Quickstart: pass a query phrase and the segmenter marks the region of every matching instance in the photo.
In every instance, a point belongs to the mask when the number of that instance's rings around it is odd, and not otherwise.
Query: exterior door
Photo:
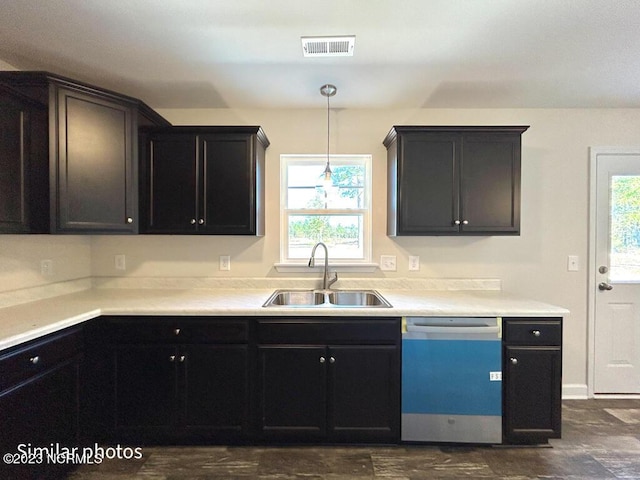
[[[590,252],[593,258],[590,283],[591,307],[595,313],[592,326],[593,340],[593,394],[640,394],[640,149],[611,149],[599,148],[591,150],[592,174],[595,182],[592,186],[592,218],[595,231],[591,233],[594,246]]]

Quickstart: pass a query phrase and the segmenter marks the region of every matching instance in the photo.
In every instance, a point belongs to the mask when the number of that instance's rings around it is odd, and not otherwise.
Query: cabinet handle
[[[190,222],[191,225],[195,225],[196,223],[196,219],[191,219]]]
[[[463,220],[462,223],[463,225],[467,225],[469,224],[468,220]]]
[[[329,363],[333,364],[334,362],[335,364],[336,359],[334,357],[330,357],[329,359]]]
[[[175,355],[171,355],[169,358],[170,363],[171,362],[174,362],[176,358],[176,356]]]
[[[183,363],[186,360],[186,356],[185,355],[181,355],[179,358],[179,362]]]
[[[518,362],[517,358],[512,357],[511,356],[510,361],[512,365],[517,365],[518,363]]]
[[[199,225],[203,225],[204,223],[204,219],[199,219],[198,223]]]
[[[460,225],[461,221],[460,223],[460,220],[455,220],[454,223],[456,225]]]
[[[175,330],[174,328],[174,333],[176,336],[180,334],[181,330],[180,328],[176,328]]]
[[[535,337],[539,337],[541,336],[541,332],[538,330],[534,330],[531,332]]]
[[[34,356],[29,359],[29,361],[31,364],[36,365],[40,360],[39,356]]]
[[[326,360],[324,356],[322,356],[319,358],[319,362],[322,364],[325,363]]]
[[[133,218],[131,217],[127,217],[126,222],[128,224],[132,224],[133,222]]]

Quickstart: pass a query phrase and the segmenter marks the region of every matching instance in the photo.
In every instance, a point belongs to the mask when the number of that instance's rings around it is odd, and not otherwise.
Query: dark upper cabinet
[[[11,160],[3,161],[3,175],[6,163],[26,165],[26,160],[32,161],[25,169],[29,175],[37,176],[42,185],[36,192],[46,191],[49,198],[48,202],[40,202],[39,207],[29,206],[29,215],[35,219],[45,218],[46,222],[39,220],[23,231],[48,231],[52,233],[136,233],[138,229],[138,191],[137,134],[139,125],[168,125],[168,122],[136,99],[44,72],[0,72],[0,85],[17,92],[38,104],[45,113],[46,121],[34,121],[32,108],[28,124],[22,117],[24,135],[21,140],[24,154],[16,160],[15,138],[3,143],[2,149],[11,149]],[[16,125],[16,110],[0,104],[0,122]],[[34,164],[41,158],[48,158],[48,169],[39,168]],[[1,98],[8,96],[0,90]],[[0,195],[5,203],[3,191]],[[17,176],[14,171],[8,175]],[[44,229],[40,223],[47,223]]]
[[[518,235],[520,230],[520,187],[521,135],[528,126],[496,127],[394,126],[384,141],[388,154],[388,201],[387,232],[389,236],[415,235]]]
[[[40,233],[48,231],[49,196],[47,188],[49,172],[46,137],[38,134],[47,128],[47,112],[45,107],[9,88],[0,84],[0,233]]]
[[[265,151],[269,143],[260,127],[185,127],[146,130],[141,133],[141,197],[140,208],[142,220],[141,231],[146,233],[264,235],[264,173]]]

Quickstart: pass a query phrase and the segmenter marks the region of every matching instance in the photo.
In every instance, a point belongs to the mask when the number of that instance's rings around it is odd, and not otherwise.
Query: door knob
[[[610,284],[605,282],[601,282],[598,286],[599,290],[604,291],[609,291],[613,289],[613,286]]]

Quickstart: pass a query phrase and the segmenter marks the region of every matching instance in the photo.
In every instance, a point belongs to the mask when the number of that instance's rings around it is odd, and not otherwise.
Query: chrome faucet
[[[322,287],[324,291],[330,288],[330,286],[338,280],[337,272],[331,272],[331,279],[330,277],[328,267],[328,250],[326,245],[322,242],[318,242],[313,248],[311,254],[308,265],[312,269],[315,265],[315,253],[318,246],[322,246],[325,251],[324,266],[323,285]]]

